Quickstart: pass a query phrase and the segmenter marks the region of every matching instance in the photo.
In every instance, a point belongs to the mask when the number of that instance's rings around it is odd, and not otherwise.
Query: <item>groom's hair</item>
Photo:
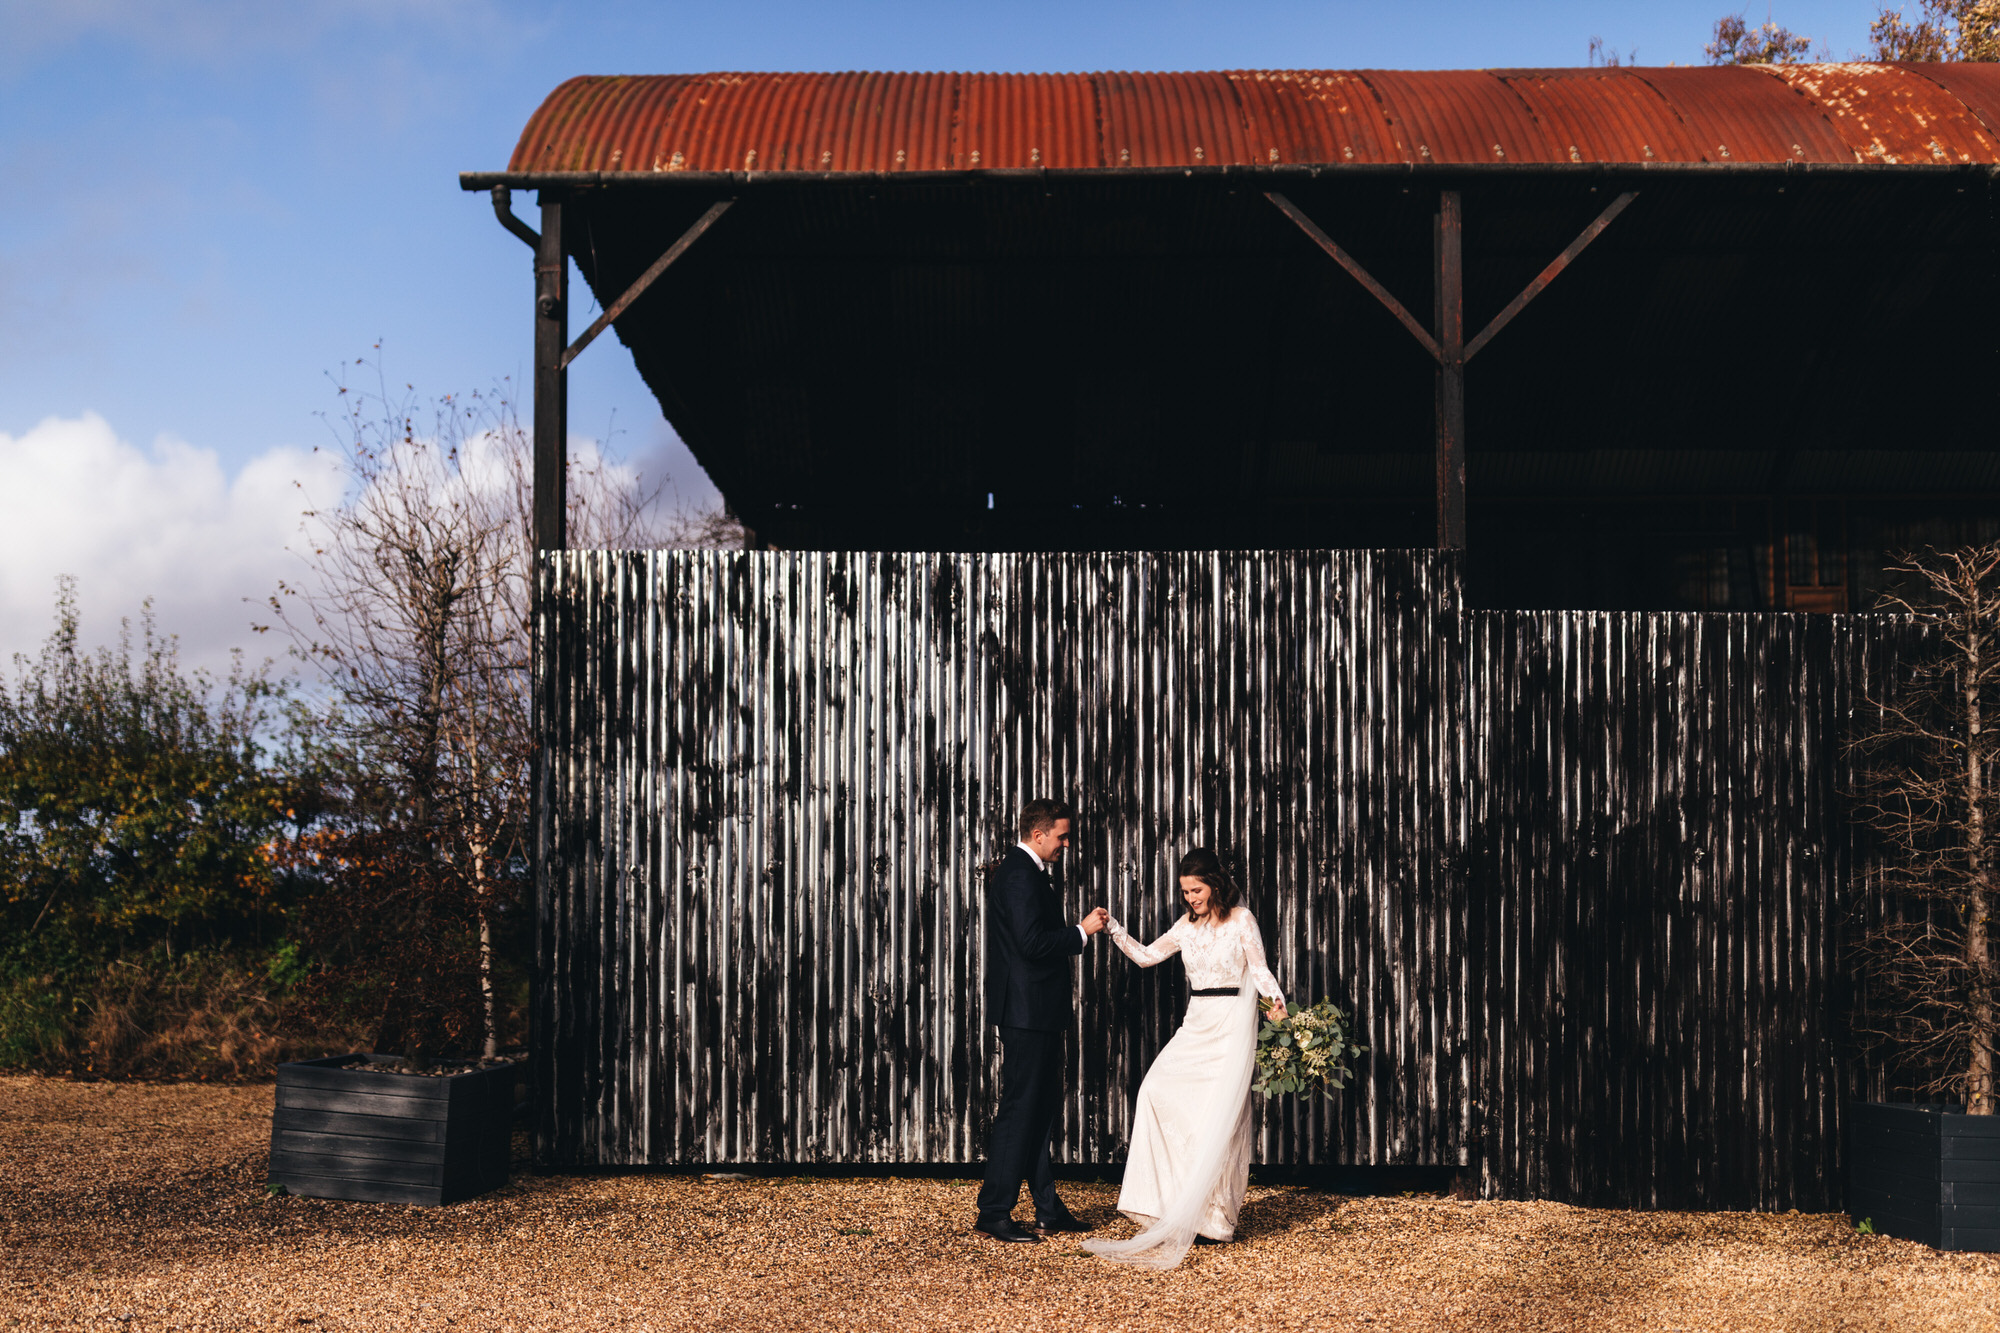
[[[1018,837],[1025,842],[1060,820],[1073,820],[1075,816],[1072,807],[1064,801],[1049,799],[1037,799],[1028,801],[1021,809],[1018,825]]]

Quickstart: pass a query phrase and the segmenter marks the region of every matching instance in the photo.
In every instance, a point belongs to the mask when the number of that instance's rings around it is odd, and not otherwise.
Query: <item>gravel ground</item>
[[[88,1083],[0,1077],[0,1328],[385,1330],[946,1328],[953,1329],[1287,1329],[2000,1330],[2000,1256],[1943,1255],[1907,1242],[1856,1236],[1842,1216],[1638,1213],[1430,1198],[1347,1198],[1294,1188],[1251,1188],[1238,1245],[1197,1250],[1173,1273],[1131,1272],[1085,1255],[1069,1241],[1008,1247],[970,1237],[972,1182],[779,1178],[737,1182],[682,1175],[523,1176],[493,1195],[438,1210],[263,1196],[271,1088]],[[1115,1235],[1113,1186],[1064,1185],[1071,1209]]]

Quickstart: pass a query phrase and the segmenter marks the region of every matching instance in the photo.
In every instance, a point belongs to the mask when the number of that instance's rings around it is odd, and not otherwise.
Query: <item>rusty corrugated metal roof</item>
[[[878,73],[732,73],[574,78],[556,89],[531,118],[509,163],[509,172],[872,172],[1363,164],[1616,163],[2000,163],[2000,65],[1839,65],[1502,71],[1251,71],[1042,75]]]
[[[1940,97],[1941,86],[1894,65],[1858,63],[1807,67],[1773,67],[1773,72],[1814,104],[1859,161],[1930,161],[1951,164],[2000,161],[2000,141],[1980,123],[1977,114],[1949,92]]]
[[[1558,152],[1554,160],[1576,162],[1704,162],[1701,143],[1661,93],[1644,80],[1615,69],[1496,71],[1496,75],[1523,101]]]
[[[1982,63],[1970,64],[1918,64],[1901,67],[1940,85],[1950,94],[1963,102],[1981,126],[1991,134],[2000,137],[2000,77],[1996,77],[1996,65]]]

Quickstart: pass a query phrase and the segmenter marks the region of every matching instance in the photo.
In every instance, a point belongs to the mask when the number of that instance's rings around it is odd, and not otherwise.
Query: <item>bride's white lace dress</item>
[[[1114,919],[1106,927],[1119,949],[1140,966],[1152,967],[1179,953],[1192,991],[1237,987],[1234,996],[1192,996],[1183,1023],[1147,1072],[1134,1103],[1130,1144],[1118,1208],[1143,1226],[1131,1241],[1086,1241],[1084,1247],[1109,1258],[1160,1268],[1178,1263],[1196,1234],[1223,1241],[1232,1239],[1246,1187],[1252,1134],[1250,1089],[1254,1068],[1258,994],[1282,1002],[1282,993],[1267,965],[1259,927],[1249,910],[1238,905],[1225,922],[1194,922],[1185,916],[1151,945],[1139,943]]]

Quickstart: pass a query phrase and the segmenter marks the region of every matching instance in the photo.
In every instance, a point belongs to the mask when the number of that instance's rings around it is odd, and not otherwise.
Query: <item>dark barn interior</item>
[[[1046,76],[746,76],[572,80],[536,114],[506,174],[468,175],[467,186],[534,186],[565,211],[562,236],[601,305],[611,303],[719,199],[736,201],[615,323],[667,415],[760,543],[785,549],[1034,550],[1355,548],[1459,545],[1439,532],[1437,363],[1376,296],[1336,263],[1268,197],[1287,198],[1427,328],[1439,318],[1439,201],[1461,201],[1464,336],[1481,329],[1618,196],[1631,203],[1464,368],[1462,445],[1468,592],[1475,605],[1522,608],[1862,610],[1888,547],[2000,535],[1991,387],[2000,382],[1994,162],[2000,162],[2000,77],[1979,67],[1823,67],[1812,76],[1746,69],[1329,75]]]

